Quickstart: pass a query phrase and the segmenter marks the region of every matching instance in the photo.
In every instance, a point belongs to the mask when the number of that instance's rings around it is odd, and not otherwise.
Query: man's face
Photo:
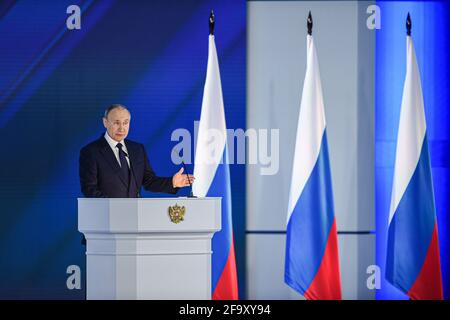
[[[125,109],[120,108],[116,108],[110,111],[107,118],[103,118],[103,123],[106,129],[109,136],[116,141],[119,142],[123,140],[127,137],[129,129],[130,121],[130,113]]]

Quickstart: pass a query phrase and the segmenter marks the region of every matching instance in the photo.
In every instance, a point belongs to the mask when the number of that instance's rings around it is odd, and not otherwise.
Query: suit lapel
[[[101,137],[100,141],[101,145],[101,146],[100,150],[105,159],[109,164],[113,170],[115,175],[119,176],[120,179],[125,186],[128,187],[128,182],[127,184],[125,180],[121,173],[121,169],[119,164],[110,146],[104,137]]]

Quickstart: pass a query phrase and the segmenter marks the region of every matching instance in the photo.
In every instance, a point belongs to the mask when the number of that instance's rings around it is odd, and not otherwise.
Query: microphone
[[[122,151],[129,160],[130,170],[132,174],[132,178],[134,181],[135,186],[137,190],[137,198],[140,198],[140,191],[138,187],[136,179],[133,168],[131,160],[129,156],[126,152],[122,150]]]
[[[184,170],[185,171],[189,182],[190,188],[190,193],[188,197],[193,198],[197,198],[197,197],[193,195],[192,186],[192,184],[190,180],[189,174],[187,170],[186,166],[182,158],[181,159],[181,160]],[[174,148],[173,153],[178,155],[179,157],[179,151],[175,149]]]
[[[193,198],[197,198],[197,197],[193,195],[192,186],[192,184],[190,180],[188,170],[187,172],[186,166],[183,160],[181,160],[183,165],[184,171],[185,171],[189,182],[190,188],[190,193],[188,197]]]

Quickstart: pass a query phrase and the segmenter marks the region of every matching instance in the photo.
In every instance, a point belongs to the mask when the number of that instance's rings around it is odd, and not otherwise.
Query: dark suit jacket
[[[110,146],[103,135],[99,139],[87,145],[81,149],[79,161],[79,173],[82,193],[87,197],[104,198],[102,197],[115,198],[130,198],[139,197],[141,186],[148,190],[153,192],[176,193],[179,188],[173,188],[172,183],[172,177],[157,177],[150,164],[144,147],[143,145],[126,139],[125,143],[129,156],[131,170],[130,173],[130,184],[127,183],[120,173],[120,166]]]

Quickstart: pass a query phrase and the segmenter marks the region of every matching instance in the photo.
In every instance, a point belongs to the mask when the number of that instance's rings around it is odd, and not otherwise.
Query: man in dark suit
[[[139,143],[126,139],[128,134],[131,116],[127,108],[119,104],[113,104],[105,112],[103,123],[107,131],[97,140],[92,142],[81,149],[79,161],[79,168],[81,191],[86,197],[131,198],[139,197],[141,187],[153,192],[161,192],[174,194],[182,187],[188,186],[196,179],[191,175],[183,174],[183,167],[172,177],[157,177],[149,162],[144,146]]]

